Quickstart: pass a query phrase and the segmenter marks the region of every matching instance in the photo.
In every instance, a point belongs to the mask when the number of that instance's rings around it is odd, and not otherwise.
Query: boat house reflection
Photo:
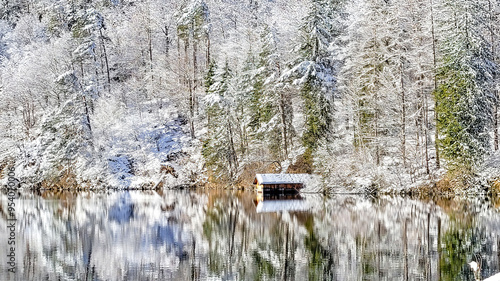
[[[306,200],[298,194],[287,194],[283,195],[279,194],[268,194],[258,193],[255,201],[257,213],[279,212],[286,211],[307,211],[310,207]]]

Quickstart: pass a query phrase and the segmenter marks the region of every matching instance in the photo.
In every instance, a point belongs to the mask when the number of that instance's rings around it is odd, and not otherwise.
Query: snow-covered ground
[[[187,184],[194,184],[200,179],[203,163],[200,152],[201,145],[199,139],[192,139],[187,132],[186,119],[174,105],[158,100],[142,104],[143,108],[125,108],[122,103],[110,98],[109,100],[101,100],[95,107],[95,112],[91,124],[91,139],[86,146],[80,145],[76,149],[56,155],[45,143],[43,139],[47,134],[41,133],[39,137],[30,142],[24,143],[21,149],[23,153],[17,154],[15,176],[22,182],[22,186],[31,188],[37,184],[56,179],[56,188],[81,187],[124,189],[153,188],[158,186],[171,187]],[[75,182],[57,183],[67,173],[75,176]],[[7,177],[2,177],[2,184],[6,184]],[[62,165],[62,170],[58,171],[56,165]],[[55,187],[45,183],[44,187]],[[65,141],[59,134],[59,141]],[[67,146],[61,146],[61,150],[67,149]]]

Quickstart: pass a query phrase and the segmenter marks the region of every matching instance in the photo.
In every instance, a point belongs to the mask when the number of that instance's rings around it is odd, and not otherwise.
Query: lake
[[[449,280],[475,280],[467,263],[475,259],[481,263],[483,278],[500,271],[500,217],[498,201],[490,199],[415,199],[406,197],[347,195],[335,195],[328,197],[317,194],[282,197],[259,197],[253,192],[198,189],[190,190],[28,193],[15,200],[16,214],[15,251],[16,273],[9,273],[9,262],[7,195],[3,192],[0,204],[0,280]]]

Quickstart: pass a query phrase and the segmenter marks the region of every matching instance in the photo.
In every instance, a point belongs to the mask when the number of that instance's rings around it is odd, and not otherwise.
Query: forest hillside
[[[22,186],[80,188],[149,188],[185,185],[249,186],[256,172],[320,173],[325,189],[350,191],[405,190],[418,187],[464,190],[470,186],[495,186],[500,170],[498,120],[500,1],[495,0],[182,0],[0,0],[0,168],[13,167]]]

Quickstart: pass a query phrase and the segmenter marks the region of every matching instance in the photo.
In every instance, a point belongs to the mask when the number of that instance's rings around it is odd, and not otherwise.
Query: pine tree
[[[107,54],[104,53],[106,60],[105,66],[107,70],[106,83],[100,78],[101,62],[99,58],[98,47],[100,44],[104,45],[102,30],[104,29],[104,18],[98,11],[92,8],[90,8],[83,10],[78,10],[74,16],[74,23],[71,28],[72,35],[76,42],[77,46],[73,53],[75,63],[79,66],[80,74],[80,80],[87,92],[91,93],[95,99],[99,94],[105,84],[109,89],[110,79],[110,72],[108,62]]]
[[[209,119],[207,136],[203,141],[202,155],[204,156],[207,166],[211,168],[214,175],[218,178],[233,180],[238,167],[238,161],[236,151],[236,146],[234,108],[234,102],[232,82],[233,76],[232,72],[227,63],[222,69],[218,69],[214,78],[214,82],[211,86],[208,93],[205,98]]]
[[[260,35],[261,47],[258,56],[257,73],[254,86],[255,93],[260,97],[255,100],[259,102],[258,107],[259,125],[258,136],[267,146],[269,152],[272,157],[271,161],[282,160],[287,158],[290,135],[293,130],[291,122],[292,116],[291,102],[287,99],[287,95],[278,88],[275,84],[280,75],[280,67],[279,54],[277,48],[276,30],[266,25]]]
[[[294,82],[300,84],[300,94],[304,103],[305,126],[302,138],[303,145],[310,150],[314,150],[317,146],[319,140],[327,137],[331,133],[333,105],[333,100],[336,93],[336,77],[338,69],[338,61],[333,58],[333,54],[330,47],[341,33],[342,25],[340,20],[343,15],[343,1],[312,0],[308,15],[304,18],[304,22],[301,28],[301,43],[298,49],[299,56],[295,61],[291,70],[286,76],[290,76],[294,75],[298,78]]]
[[[251,48],[247,54],[247,58],[242,69],[235,79],[236,83],[236,91],[235,108],[237,113],[236,116],[239,126],[240,140],[240,147],[239,149],[242,156],[249,154],[250,141],[255,141],[253,134],[255,126],[251,126],[256,123],[259,103],[258,105],[253,102],[255,95],[254,85],[256,80],[256,58]],[[251,147],[255,149],[255,144]]]
[[[496,70],[496,66],[491,55],[489,43],[483,36],[486,27],[482,25],[481,4],[474,1],[463,0],[459,1],[445,1],[445,7],[449,20],[441,22],[445,38],[441,45],[442,60],[438,75],[440,84],[435,94],[438,104],[438,127],[440,135],[439,144],[442,154],[449,162],[451,168],[464,168],[469,170],[473,169],[480,163],[484,156],[489,150],[489,143],[490,139],[488,131],[490,127],[492,118],[492,106],[495,101],[491,85],[493,74]]]

